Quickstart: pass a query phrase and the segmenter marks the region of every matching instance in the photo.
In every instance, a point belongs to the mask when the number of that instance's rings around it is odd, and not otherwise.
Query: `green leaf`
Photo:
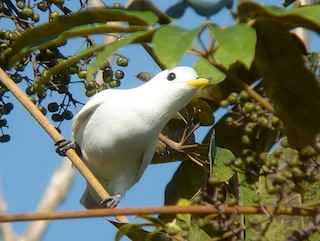
[[[193,66],[199,76],[202,77],[208,78],[212,84],[217,84],[223,81],[226,77],[226,75],[214,66],[206,59],[202,57],[200,57]]]
[[[251,65],[254,58],[256,42],[256,34],[254,29],[248,25],[244,24],[238,24],[238,25],[226,28],[211,27],[211,32],[212,32],[220,47],[222,48],[231,55],[242,63],[249,69]]]
[[[91,64],[88,69],[87,76],[91,76],[101,65],[105,60],[105,59],[117,50],[122,47],[129,44],[134,42],[138,39],[151,33],[151,31],[140,31],[131,34],[124,38],[112,43],[104,48],[104,49],[97,57],[94,63]]]
[[[231,167],[227,166],[224,165],[224,161],[229,160],[233,160],[235,157],[231,151],[230,150],[218,147],[217,146],[216,156],[213,163],[214,163],[212,167],[212,177],[218,178],[220,182],[226,182],[234,175],[234,171]]]
[[[211,240],[211,238],[205,231],[195,224],[193,223],[191,223],[191,228],[189,236],[189,240],[196,241],[206,241]]]
[[[314,74],[306,67],[306,63],[299,44],[292,35],[286,23],[282,23],[276,18],[265,18],[261,19],[258,17],[253,26],[256,30],[259,40],[257,44],[255,62],[255,66],[259,72],[264,76],[263,83],[266,94],[273,104],[278,115],[284,124],[290,145],[295,148],[300,149],[313,144],[316,136],[320,131],[319,121],[320,117],[320,89],[318,82]],[[299,19],[308,22],[305,18],[295,17],[294,13],[289,19],[294,20]]]
[[[239,4],[238,9],[239,17],[244,19],[251,18],[258,20],[264,20],[271,21],[276,20],[283,25],[285,25],[288,29],[292,29],[298,27],[303,27],[320,33],[320,4],[309,5],[307,6],[290,9],[286,9],[269,6],[262,5],[255,3],[251,1],[243,1]]]
[[[151,12],[145,12],[129,11],[117,9],[91,9],[84,12],[75,13],[69,16],[61,16],[47,23],[31,29],[20,35],[12,46],[12,50],[6,54],[3,63],[7,65],[8,61],[10,66],[20,59],[15,56],[22,51],[24,55],[28,54],[32,47],[48,42],[54,39],[62,33],[75,27],[91,24],[108,22],[110,21],[125,22],[131,25],[136,25],[149,26],[155,24],[158,19],[156,15]]]
[[[230,65],[231,65],[237,61],[237,60],[236,56],[235,56],[226,50],[226,49],[219,47],[218,48],[214,53],[214,57],[218,64],[222,65],[224,68],[229,69]]]
[[[197,28],[192,30],[190,30],[176,26],[165,26],[157,30],[153,37],[152,42],[154,46],[154,51],[159,59],[167,68],[171,68],[179,64],[180,60],[187,51],[192,48],[195,39],[201,31],[202,27]]]

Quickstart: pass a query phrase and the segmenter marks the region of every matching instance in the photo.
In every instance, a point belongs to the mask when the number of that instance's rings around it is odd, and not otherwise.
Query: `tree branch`
[[[127,208],[107,209],[102,208],[100,209],[95,209],[76,211],[43,212],[36,213],[7,214],[0,214],[0,222],[14,222],[21,221],[50,220],[67,219],[100,217],[124,215],[140,215],[163,214],[222,214],[220,213],[229,214],[263,214],[275,211],[274,210],[274,205],[270,204],[269,205],[259,206],[228,206],[222,205],[217,207],[201,205],[189,206],[172,206],[150,207]],[[299,206],[279,205],[273,215],[303,216],[316,216],[320,213],[318,208],[306,208]]]
[[[42,113],[28,98],[25,94],[15,83],[5,72],[1,67],[0,70],[0,79],[2,82],[20,102],[29,112],[43,128],[56,143],[59,140],[63,139],[62,135],[58,132]],[[106,200],[105,199],[110,196],[108,193],[76,153],[74,149],[69,149],[66,153],[67,156],[73,164],[97,193],[102,200]],[[124,217],[116,217],[119,222],[128,222],[128,220]]]

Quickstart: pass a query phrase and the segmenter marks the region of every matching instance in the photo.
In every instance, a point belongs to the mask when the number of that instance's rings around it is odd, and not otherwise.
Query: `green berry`
[[[20,74],[16,73],[11,76],[11,77],[15,83],[20,83],[22,80],[22,76]]]
[[[3,104],[5,105],[3,106],[5,111],[5,115],[6,113],[10,113],[10,112],[14,107],[12,103],[6,103],[7,104]]]
[[[254,130],[255,124],[256,123],[250,122],[249,123],[248,122],[244,128],[244,132],[247,134],[252,134]]]
[[[47,113],[47,111],[45,107],[41,105],[40,104],[37,108],[44,114],[42,115],[46,115]]]
[[[258,114],[255,112],[251,112],[250,116],[250,120],[254,122],[257,122],[258,120]]]
[[[85,89],[89,91],[94,90],[96,87],[96,85],[94,81],[92,80],[88,81],[86,81],[85,84]]]
[[[277,194],[281,191],[279,187],[277,186],[269,185],[267,188],[267,192],[270,194]]]
[[[255,104],[251,102],[245,102],[243,106],[243,107],[246,111],[250,113],[251,112],[255,109]]]
[[[246,91],[244,90],[240,92],[240,98],[244,101],[246,101],[250,99],[250,94]]]
[[[116,70],[115,73],[115,78],[120,80],[121,79],[125,78],[124,77],[124,72],[121,70]]]
[[[28,96],[28,99],[34,104],[36,104],[36,99],[32,96]]]
[[[45,99],[47,94],[46,95],[46,91],[45,90],[37,92],[37,95],[39,99]]]
[[[8,135],[4,135],[0,136],[0,142],[3,143],[11,141],[10,140],[10,136]]]
[[[0,119],[0,127],[8,126],[7,125],[7,120],[5,119]]]
[[[110,81],[109,85],[111,89],[112,88],[115,88],[120,86],[121,82],[119,80],[115,79],[115,80]]]
[[[60,5],[64,3],[64,0],[54,0],[53,2],[58,5]]]
[[[67,120],[71,120],[73,117],[73,113],[71,111],[67,110],[66,110],[62,113],[62,117]]]
[[[58,114],[53,114],[51,117],[54,122],[59,122],[63,121],[63,119],[62,115]]]
[[[239,93],[233,92],[228,96],[227,100],[228,100],[230,104],[235,104],[237,101],[239,95],[237,94]]]
[[[87,97],[90,97],[94,95],[95,93],[96,95],[97,90],[95,89],[91,90],[87,90],[85,94]]]
[[[125,8],[123,4],[118,2],[117,2],[113,4],[113,8],[118,9],[124,9]]]
[[[111,68],[107,68],[103,71],[102,76],[103,74],[103,80],[105,83],[109,83],[112,79],[113,74],[113,70]]]
[[[269,126],[269,122],[267,118],[263,117],[260,117],[258,120],[259,123],[264,127],[268,127]]]
[[[224,100],[220,101],[220,107],[224,108],[228,107],[230,103],[229,102],[228,100]]]
[[[18,8],[22,9],[26,6],[25,5],[24,1],[17,1],[16,5],[17,5]]]
[[[234,198],[230,198],[232,199],[229,199],[227,205],[230,206],[234,206],[238,204],[238,200]]]
[[[241,142],[245,145],[250,145],[251,143],[250,137],[247,135],[243,135],[241,139]]]
[[[37,8],[42,11],[44,12],[48,9],[47,4],[46,2],[40,2],[37,4]]]
[[[122,56],[118,57],[118,58],[116,62],[118,66],[126,67],[127,66],[129,61],[126,57]]]
[[[82,79],[85,79],[87,74],[87,70],[80,70],[78,73],[78,77]]]
[[[57,112],[59,109],[59,105],[55,102],[51,102],[53,103],[49,103],[47,107],[49,112]]]
[[[99,92],[100,92],[108,88],[107,87],[105,84],[103,84],[101,85],[97,88],[98,93]]]
[[[106,70],[108,68],[112,69],[110,68],[111,64],[110,63],[107,59],[101,64],[100,69],[101,70]]]
[[[24,8],[21,13],[22,15],[29,18],[33,17],[34,13],[33,9],[31,8]]]
[[[235,160],[234,158],[233,165],[237,167],[241,167],[243,164],[243,160],[240,158],[236,158]]]
[[[60,14],[56,11],[52,12],[49,14],[49,19],[52,20],[56,19],[59,15]]]
[[[226,121],[226,124],[231,126],[232,124],[233,126],[234,121],[233,117],[229,116],[228,116],[225,121]]]
[[[35,22],[38,22],[40,19],[40,15],[39,14],[35,14],[32,16],[32,20]]]
[[[274,126],[278,125],[280,123],[280,119],[276,116],[272,116],[271,120],[271,124]]]
[[[280,143],[282,147],[285,147],[283,148],[289,147],[288,139],[285,137],[284,139],[283,137]]]

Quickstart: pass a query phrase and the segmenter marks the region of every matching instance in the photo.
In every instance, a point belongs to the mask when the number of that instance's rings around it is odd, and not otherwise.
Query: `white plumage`
[[[177,67],[170,70],[164,70],[149,81],[141,86],[133,89],[125,90],[116,90],[110,89],[102,91],[91,98],[76,116],[72,126],[72,138],[79,146],[81,150],[83,160],[105,188],[112,195],[123,196],[141,177],[153,157],[160,132],[173,115],[185,106],[193,97],[199,87],[208,83],[208,79],[198,78],[197,74],[191,67]],[[87,208],[94,208],[99,206],[101,200],[89,184],[81,199],[81,203]]]

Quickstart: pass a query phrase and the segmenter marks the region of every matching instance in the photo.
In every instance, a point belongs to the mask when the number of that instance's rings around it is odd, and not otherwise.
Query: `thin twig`
[[[222,206],[216,207],[203,205],[187,206],[169,206],[147,207],[126,208],[108,209],[103,208],[99,209],[95,209],[76,211],[43,212],[26,213],[16,214],[0,214],[0,222],[9,222],[43,220],[73,219],[78,218],[86,218],[101,217],[123,215],[140,215],[163,214],[220,214],[222,209],[224,214],[265,214],[266,210],[271,213],[274,209],[274,205],[270,204],[262,207],[260,206]],[[295,207],[284,205],[279,205],[274,215],[303,216],[315,216],[320,214],[319,210],[316,208],[308,208],[306,209],[300,206],[295,206]]]
[[[1,67],[0,69],[0,80],[11,92],[29,112],[43,128],[56,143],[59,140],[63,139],[62,135],[58,132],[42,113],[29,99],[25,94],[15,83],[5,72]],[[97,179],[83,162],[76,153],[74,149],[69,149],[66,153],[67,156],[73,164],[97,193],[102,200],[106,200],[105,199],[110,196],[104,188]],[[116,217],[119,222],[128,222],[128,220],[124,217]]]

